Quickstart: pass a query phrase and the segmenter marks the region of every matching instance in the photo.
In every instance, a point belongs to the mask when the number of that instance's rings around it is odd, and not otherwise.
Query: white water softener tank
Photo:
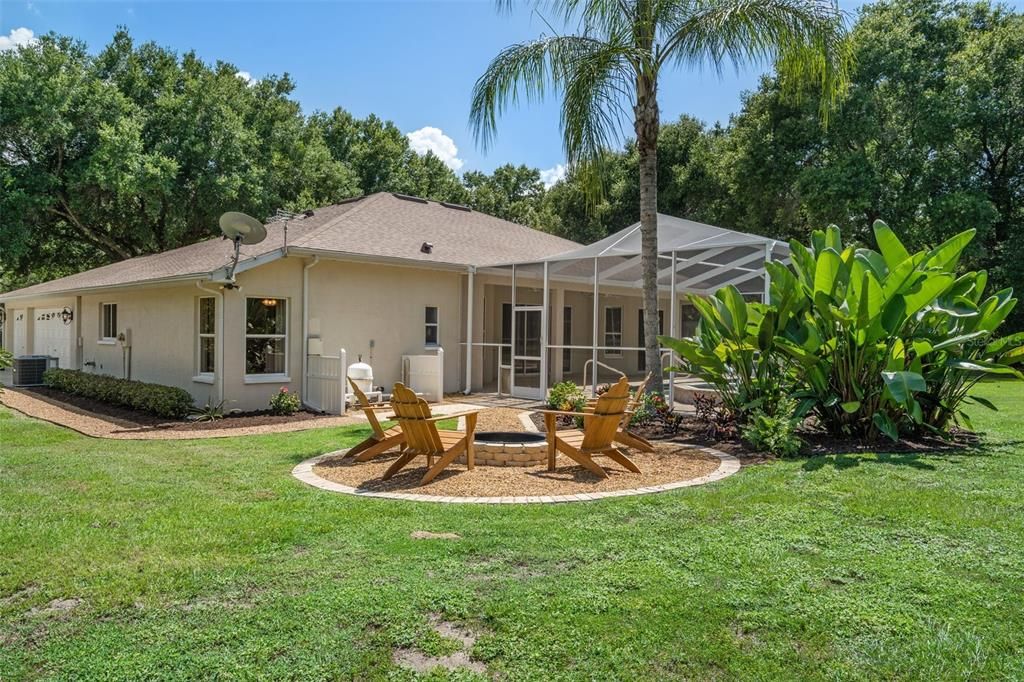
[[[365,393],[373,391],[373,373],[370,365],[362,362],[360,357],[359,361],[350,365],[347,369],[347,377],[353,380],[354,383]]]

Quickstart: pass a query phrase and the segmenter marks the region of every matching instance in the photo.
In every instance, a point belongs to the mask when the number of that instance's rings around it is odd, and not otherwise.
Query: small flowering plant
[[[290,392],[287,387],[281,387],[278,392],[271,397],[269,403],[271,412],[277,415],[290,415],[295,413],[300,409],[301,405],[299,397],[295,394]]]

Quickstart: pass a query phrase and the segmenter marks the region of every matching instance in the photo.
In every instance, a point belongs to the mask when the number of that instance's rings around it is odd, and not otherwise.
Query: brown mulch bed
[[[806,443],[801,455],[808,457],[836,454],[848,454],[861,452],[908,453],[944,452],[977,446],[980,440],[977,434],[964,431],[954,431],[950,440],[926,436],[910,439],[905,438],[896,444],[884,438],[870,442],[853,438],[837,438],[823,432],[809,429],[798,434]],[[708,436],[705,426],[693,416],[685,415],[677,431],[669,431],[657,422],[630,429],[634,432],[652,441],[676,443],[700,447],[711,447],[740,458],[745,465],[774,460],[773,455],[755,450],[737,436],[730,435],[714,438]],[[541,432],[545,432],[543,416],[533,412],[531,419]],[[559,421],[559,429],[566,425]]]
[[[201,428],[160,428],[168,422],[150,417],[156,424],[142,424],[119,418],[95,413],[59,399],[28,390],[7,388],[0,395],[0,403],[29,417],[47,421],[92,437],[137,440],[159,439],[163,440],[230,437],[287,432],[318,428],[329,428],[360,424],[366,424],[365,420],[350,416],[315,415],[299,419],[259,425],[248,419],[248,425],[242,425],[239,419],[221,420],[211,424],[203,424]],[[187,426],[183,421],[171,423]],[[231,426],[227,428],[220,428],[226,422]]]
[[[560,455],[554,472],[548,472],[545,464],[532,467],[501,467],[479,466],[469,472],[463,465],[453,464],[427,485],[421,487],[418,483],[427,470],[425,458],[406,468],[387,481],[382,481],[381,476],[394,461],[397,455],[386,455],[364,463],[358,463],[340,456],[325,459],[314,467],[314,472],[325,479],[369,491],[403,491],[429,495],[471,497],[550,496],[632,489],[698,478],[711,473],[719,467],[720,460],[690,447],[675,443],[656,443],[654,453],[629,452],[629,456],[644,473],[638,474],[629,471],[604,456],[594,460],[609,472],[609,477],[603,480],[571,460]]]
[[[224,418],[214,421],[201,422],[190,420],[174,420],[70,394],[46,387],[33,387],[25,390],[39,397],[55,401],[107,418],[124,427],[154,430],[194,431],[233,429],[244,429],[254,427],[296,422],[320,418],[325,416],[305,411],[300,411],[292,415],[273,415],[269,410],[242,413],[226,414]]]

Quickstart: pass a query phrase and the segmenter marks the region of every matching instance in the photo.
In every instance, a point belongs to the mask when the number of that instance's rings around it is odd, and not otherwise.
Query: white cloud
[[[556,164],[554,167],[540,171],[540,178],[547,190],[559,181],[566,177],[567,167],[563,164]]]
[[[453,140],[440,129],[435,127],[427,126],[406,134],[413,150],[420,154],[424,154],[429,151],[435,155],[451,169],[456,172],[464,165],[464,161],[457,157],[458,149]]]
[[[239,70],[235,75],[246,83],[250,87],[256,84],[259,80],[252,76],[250,72]]]
[[[35,42],[34,33],[31,29],[20,27],[11,30],[8,36],[4,36],[0,35],[0,52],[12,50],[22,46],[29,45]]]

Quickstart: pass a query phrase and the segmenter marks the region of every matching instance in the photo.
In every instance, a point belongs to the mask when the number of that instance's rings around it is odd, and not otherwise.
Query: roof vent
[[[392,193],[394,197],[399,199],[416,202],[424,204],[429,202],[425,199],[418,197],[396,193]]]
[[[429,242],[423,242],[420,248],[420,252],[426,254],[431,254],[433,250],[434,245]]]
[[[338,201],[336,205],[341,205],[354,202],[359,201],[365,198],[365,195],[356,196],[348,198]]]
[[[464,205],[446,202],[440,202],[442,206],[444,206],[451,209],[469,212],[473,210],[469,207]]]

